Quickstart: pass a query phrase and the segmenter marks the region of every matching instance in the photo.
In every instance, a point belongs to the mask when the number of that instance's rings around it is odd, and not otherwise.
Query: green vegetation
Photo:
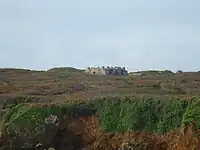
[[[4,131],[6,127],[6,120],[7,112],[3,110],[3,108],[1,104],[0,111],[0,138],[1,138]]]
[[[123,132],[129,130],[139,130],[151,132],[159,132],[164,133],[181,126],[183,116],[187,108],[191,102],[184,100],[171,100],[163,101],[159,99],[150,97],[143,97],[139,98],[134,96],[132,97],[114,97],[116,98],[111,97],[108,99],[103,100],[103,99],[94,102],[94,106],[96,103],[96,108],[97,108],[101,123],[105,130],[109,132]]]
[[[55,72],[60,73],[64,72],[68,73],[75,72],[82,72],[85,70],[78,69],[71,67],[58,67],[50,69],[49,68],[48,72]]]
[[[172,71],[168,70],[159,70],[161,71],[157,70],[147,70],[145,71],[131,72],[128,74],[141,73],[142,76],[147,76],[160,75],[173,75],[174,73]]]
[[[11,110],[3,108],[2,104],[0,110],[0,142],[1,142],[2,142],[4,138],[5,139],[7,140],[9,133],[13,134],[10,132],[14,131],[14,133],[18,133],[16,132],[18,129],[18,124],[17,124],[14,122],[21,118],[24,114],[25,113],[26,113],[28,109],[29,108],[25,106],[21,106],[21,104],[20,104],[15,107],[17,108],[14,108]],[[20,107],[20,109],[18,109],[18,113],[15,113],[15,110]],[[20,126],[23,127],[23,126],[24,125]],[[3,144],[1,143],[0,144]]]
[[[74,103],[62,105],[57,105],[49,107],[31,107],[26,104],[19,104],[11,108],[7,117],[7,123],[9,124],[13,123],[16,124],[23,129],[27,125],[30,129],[30,122],[32,129],[38,130],[43,123],[44,125],[44,119],[51,115],[55,115],[59,117],[59,118],[64,117],[65,119],[69,119],[78,116],[88,116],[95,115],[99,116],[102,127],[108,132],[123,132],[129,130],[139,130],[151,132],[158,132],[165,133],[181,126],[181,124],[187,124],[195,120],[200,129],[200,113],[199,108],[200,104],[200,100],[196,99],[192,99],[191,101],[174,99],[168,100],[162,100],[159,98],[143,96],[144,97],[128,96],[124,97],[105,97],[97,99],[92,100],[87,103]]]
[[[196,124],[198,129],[199,127],[200,129],[200,99],[199,99],[195,101],[190,105],[189,104],[189,108],[188,106],[184,115],[183,114],[183,119],[182,123],[186,125],[187,125],[194,121]]]
[[[18,133],[27,128],[27,130],[30,130],[37,133],[44,124],[45,118],[46,118],[51,115],[55,115],[59,117],[60,118],[64,117],[63,116],[68,118],[85,115],[90,115],[94,114],[94,110],[93,110],[86,105],[84,104],[76,104],[58,105],[49,107],[45,107],[37,106],[33,107],[27,104],[19,104],[12,108],[11,108],[7,116],[7,122],[12,122],[13,126],[15,124],[17,128],[12,128],[12,131],[16,131]]]

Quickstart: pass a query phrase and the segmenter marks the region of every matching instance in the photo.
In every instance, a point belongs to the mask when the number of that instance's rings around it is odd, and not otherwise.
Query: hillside
[[[200,93],[200,72],[195,72],[178,74],[174,74],[167,72],[159,73],[155,71],[144,72],[140,75],[136,75],[131,73],[127,76],[118,77],[114,76],[96,76],[88,75],[84,74],[83,70],[79,70],[74,68],[54,68],[47,71],[35,71],[19,69],[0,69],[0,100],[3,101],[7,100],[7,104],[11,101],[26,99],[26,101],[31,101],[44,103],[48,102],[55,103],[62,103],[70,100],[74,100],[85,99],[109,95],[128,95],[133,94],[144,95],[148,94],[153,95],[179,96],[186,97]]]
[[[90,149],[113,149],[131,146],[137,150],[145,149],[162,150],[173,150],[181,149],[193,150],[199,146],[200,136],[192,136],[200,131],[200,111],[198,111],[200,106],[199,96],[200,90],[200,72],[174,73],[167,71],[149,71],[133,72],[126,76],[94,76],[85,74],[84,70],[68,67],[62,68],[55,68],[45,71],[39,71],[19,69],[0,69],[0,99],[2,106],[0,113],[1,120],[0,133],[0,148],[7,150],[12,149],[22,149],[22,147],[36,149],[35,145],[42,144],[40,148],[37,149],[53,147],[59,150],[72,149],[78,150],[83,148]],[[14,136],[17,140],[13,141]],[[190,141],[188,145],[186,141]],[[9,141],[13,142],[11,145]]]

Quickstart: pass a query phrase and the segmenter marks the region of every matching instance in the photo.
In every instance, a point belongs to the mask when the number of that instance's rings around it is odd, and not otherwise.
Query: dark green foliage
[[[180,127],[182,121],[183,115],[185,112],[189,103],[188,101],[180,100],[169,100],[163,108],[163,114],[161,118],[160,116],[160,120],[157,126],[159,132],[164,133],[173,129]]]
[[[156,89],[161,89],[162,88],[160,84],[155,84],[151,86]]]
[[[100,99],[92,103],[96,104],[96,109],[98,110],[98,114],[100,118],[101,123],[105,130],[109,132],[121,132],[129,130],[140,130],[152,132],[160,132],[164,133],[177,127],[181,126],[182,117],[187,107],[188,102],[183,100],[168,100],[167,102],[163,102],[155,97],[138,97],[132,96],[134,97],[110,97],[106,99]]]
[[[187,125],[192,122],[195,122],[197,126],[197,128],[200,128],[200,99],[196,100],[195,98],[192,102],[191,100],[191,103],[187,109],[184,115],[183,114],[183,119],[182,123],[186,125]]]
[[[183,71],[182,70],[178,70],[177,73],[183,73]]]
[[[45,118],[51,115],[55,115],[59,117],[60,118],[67,118],[79,116],[90,116],[94,114],[95,113],[93,109],[88,107],[88,105],[82,104],[77,104],[73,103],[75,104],[62,105],[58,105],[47,107],[30,107],[29,105],[23,104],[16,105],[15,107],[11,108],[7,118],[7,122],[8,122],[12,121],[13,124],[17,124],[19,128],[17,132],[26,128],[27,126],[27,128],[37,132],[41,127],[44,124]]]
[[[129,130],[139,130],[151,132],[158,132],[165,133],[176,128],[180,127],[182,123],[189,123],[194,120],[198,122],[198,126],[200,129],[200,109],[198,109],[200,105],[200,101],[193,99],[192,101],[184,100],[173,99],[163,100],[161,98],[145,96],[141,97],[137,96],[113,97],[110,96],[92,100],[84,103],[74,103],[62,105],[57,105],[49,107],[29,107],[28,105],[22,104],[16,106],[11,109],[9,116],[10,120],[14,120],[14,123],[22,125],[23,128],[26,123],[31,123],[32,127],[37,130],[44,122],[45,118],[51,115],[55,115],[61,118],[69,119],[75,117],[82,116],[86,116],[97,115],[103,128],[108,132],[123,132]],[[16,117],[18,115],[18,119],[11,119]]]

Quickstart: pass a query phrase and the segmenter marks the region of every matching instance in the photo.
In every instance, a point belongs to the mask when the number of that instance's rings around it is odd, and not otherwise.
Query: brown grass
[[[186,96],[186,97],[200,93],[200,77],[198,72],[178,74],[164,75],[159,75],[147,76],[149,75],[135,77],[130,75],[125,77],[105,76],[95,76],[87,75],[82,72],[69,72],[63,71],[58,72],[54,71],[34,71],[18,69],[0,69],[0,100],[6,97],[13,96],[34,96],[39,98],[42,103],[52,101],[61,103],[68,100],[85,99],[101,96],[111,95],[120,95],[141,94],[167,95]]]

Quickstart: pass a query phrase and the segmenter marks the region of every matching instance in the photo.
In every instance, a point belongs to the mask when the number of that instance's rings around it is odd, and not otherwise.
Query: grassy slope
[[[155,72],[147,72],[142,76],[136,76],[130,75],[125,77],[103,76],[93,76],[84,74],[83,70],[79,70],[74,68],[62,67],[64,68],[54,68],[47,71],[35,71],[19,69],[0,69],[0,100],[9,100],[11,101],[17,97],[20,99],[26,98],[28,96],[30,100],[28,101],[34,101],[47,102],[51,101],[56,103],[60,103],[64,102],[68,100],[85,99],[102,96],[111,95],[129,95],[134,93],[140,95],[171,95],[175,96],[180,95],[187,97],[198,94],[200,91],[200,78],[199,73],[191,73],[176,75],[171,74],[163,72],[159,74]]]
[[[81,71],[69,71],[63,68],[58,70],[56,67],[56,71],[44,71],[36,72],[38,71],[8,69],[0,70],[0,75],[1,93],[0,98],[6,102],[10,101],[10,103],[15,102],[17,96],[19,101],[26,97],[26,101],[30,101],[35,102],[39,98],[45,103],[51,100],[58,103],[62,103],[69,99],[75,100],[80,98],[84,99],[105,95],[127,95],[135,93],[138,95],[155,95],[159,98],[160,95],[164,103],[168,96],[178,96],[189,97],[192,95],[196,95],[200,90],[199,80],[200,81],[199,73],[189,73],[186,75],[167,75],[163,74],[155,75],[148,74],[142,77],[135,77],[131,76],[125,77],[99,76],[90,76],[86,75]],[[182,122],[189,123],[194,117],[191,115],[199,116],[197,111],[194,111],[193,104],[186,110],[184,104],[175,102],[169,105],[162,105],[165,106],[169,106],[159,113],[155,112],[157,105],[151,104],[150,106],[151,101],[143,103],[143,102],[137,104],[137,107],[133,107],[135,102],[132,100],[123,103],[121,99],[116,103],[116,99],[112,99],[111,103],[106,101],[98,110],[103,112],[100,117],[101,123],[104,128],[109,131],[124,131],[129,128],[136,129],[140,129],[141,123],[147,122],[140,130],[165,132],[180,126]],[[62,114],[59,109],[52,109],[46,108],[38,109],[34,107],[28,114],[28,116],[21,117],[22,119],[27,118],[33,121],[43,121],[45,117],[52,113],[52,111],[57,114]],[[112,128],[112,118],[119,119],[116,124]],[[110,114],[115,114],[115,116],[110,118]],[[119,103],[120,107],[113,107]],[[138,122],[132,123],[133,119]],[[73,111],[78,109],[72,107]],[[27,110],[25,109],[20,109],[20,111]],[[143,112],[140,114],[136,111]],[[121,113],[118,115],[116,111]],[[152,115],[156,118],[151,118]],[[39,116],[42,114],[46,116]],[[131,107],[128,110],[127,107]],[[131,115],[127,115],[128,112]],[[100,100],[100,105],[102,100]],[[142,108],[138,110],[137,108]],[[146,110],[147,107],[149,111]],[[142,119],[137,119],[142,117]],[[160,131],[161,129],[165,131]]]

